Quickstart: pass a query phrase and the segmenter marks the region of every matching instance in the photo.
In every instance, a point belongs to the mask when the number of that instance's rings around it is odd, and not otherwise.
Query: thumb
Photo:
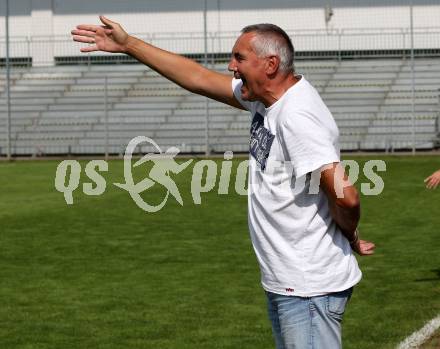
[[[102,23],[104,24],[111,29],[113,29],[113,26],[117,23],[110,20],[102,15],[99,16],[99,17]]]

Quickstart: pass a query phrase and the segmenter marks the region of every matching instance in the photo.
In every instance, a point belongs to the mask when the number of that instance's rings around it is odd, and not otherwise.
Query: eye
[[[233,55],[235,56],[234,57],[236,61],[241,62],[242,62],[244,58],[239,54],[237,53]]]

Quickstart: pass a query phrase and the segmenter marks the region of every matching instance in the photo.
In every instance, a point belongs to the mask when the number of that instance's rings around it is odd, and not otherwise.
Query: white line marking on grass
[[[417,331],[412,334],[399,344],[398,349],[412,349],[417,348],[430,338],[439,327],[440,329],[440,314],[437,317],[429,321],[424,327]]]

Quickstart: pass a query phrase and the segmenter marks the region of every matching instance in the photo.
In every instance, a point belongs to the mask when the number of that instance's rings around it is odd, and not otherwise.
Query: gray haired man
[[[360,281],[362,275],[352,251],[368,256],[374,252],[375,244],[360,239],[357,227],[360,216],[359,195],[354,186],[350,184],[339,161],[338,129],[332,116],[317,92],[303,76],[295,74],[293,66],[294,49],[289,36],[280,28],[271,24],[252,25],[243,29],[234,46],[228,68],[233,76],[210,70],[187,58],[155,47],[127,34],[119,24],[101,16],[102,25],[79,25],[72,33],[74,40],[92,45],[81,49],[82,52],[100,51],[126,53],[187,90],[251,112],[249,189],[248,216],[250,234],[261,272],[261,282],[267,296],[269,313],[277,349],[341,348],[341,321],[354,285]],[[318,174],[320,189],[317,193],[311,190],[311,180]],[[290,183],[303,183],[294,188]]]

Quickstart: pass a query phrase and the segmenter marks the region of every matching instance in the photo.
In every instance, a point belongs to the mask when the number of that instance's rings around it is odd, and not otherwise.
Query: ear
[[[275,55],[267,57],[266,64],[266,73],[269,75],[275,74],[278,71],[280,63],[280,59],[278,56]]]

